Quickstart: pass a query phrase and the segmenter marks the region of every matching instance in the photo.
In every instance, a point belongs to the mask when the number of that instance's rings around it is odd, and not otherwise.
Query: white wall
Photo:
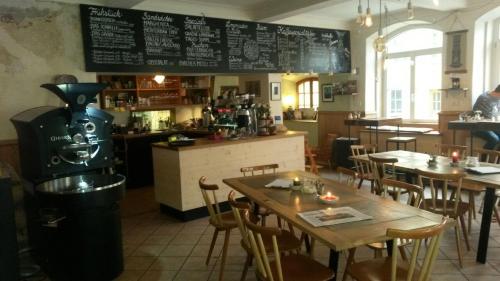
[[[247,92],[245,86],[247,81],[260,81],[260,97],[256,97],[255,100],[256,103],[269,103],[271,108],[271,114],[274,118],[278,115],[280,120],[283,120],[282,114],[282,110],[281,101],[270,101],[270,82],[281,82],[282,78],[281,74],[246,74],[239,76],[239,91],[242,93]],[[283,96],[283,88],[282,91]]]
[[[485,4],[456,12],[442,12],[417,8],[415,12],[416,17],[412,22],[405,20],[406,14],[404,11],[398,13],[390,12],[390,22],[400,27],[406,24],[421,24],[426,21],[430,27],[446,32],[467,29],[466,63],[467,73],[463,74],[453,74],[454,77],[459,77],[461,81],[461,86],[467,88],[471,89],[473,85],[473,60],[475,31],[474,29],[476,20],[482,15],[500,5],[500,0],[492,0]],[[369,29],[361,28],[354,23],[351,27],[351,46],[357,46],[352,48],[353,55],[352,66],[361,68],[359,74],[363,81],[358,81],[359,92],[363,95],[362,100],[364,100],[364,93],[372,95],[375,93],[365,89],[365,82],[368,81],[372,85],[378,81],[365,79],[365,75],[367,71],[373,73],[372,69],[366,70],[365,53],[368,47],[370,48],[378,27],[378,18],[375,18],[373,26]],[[472,94],[469,90],[468,95],[458,94],[442,94],[442,111],[455,111],[470,110],[474,101],[473,95],[477,95],[477,93]],[[451,87],[451,75],[443,75],[442,84],[443,89]],[[446,38],[442,49],[446,50]],[[447,63],[443,55],[443,67]]]
[[[42,83],[51,83],[55,74],[73,74],[82,82],[95,82],[96,77],[95,73],[84,72],[83,49],[82,38],[80,30],[80,22],[79,9],[77,5],[59,4],[18,0],[1,0],[0,5],[0,99],[0,140],[17,138],[14,128],[9,120],[13,115],[30,108],[46,105],[60,105],[59,98],[48,91],[39,87]]]

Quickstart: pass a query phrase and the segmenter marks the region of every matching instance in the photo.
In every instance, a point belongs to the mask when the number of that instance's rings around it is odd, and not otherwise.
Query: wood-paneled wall
[[[19,176],[20,172],[19,149],[17,140],[0,140],[0,161],[8,164],[13,167],[17,174],[18,174]]]
[[[439,131],[441,134],[441,139],[443,144],[453,144],[453,130],[448,129],[448,121],[458,120],[459,118],[460,111],[443,111],[439,113]],[[462,145],[466,145],[466,140],[470,135],[469,131],[465,130],[456,130],[456,144]]]
[[[338,137],[348,137],[348,131],[347,126],[344,125],[344,120],[347,119],[348,115],[351,111],[318,111],[318,143],[320,158],[325,158],[327,159],[331,156],[325,154],[324,152],[330,151],[329,147],[331,144],[327,143],[328,136],[326,136],[330,133],[338,134]],[[360,127],[352,126],[350,131],[351,137],[359,137]]]

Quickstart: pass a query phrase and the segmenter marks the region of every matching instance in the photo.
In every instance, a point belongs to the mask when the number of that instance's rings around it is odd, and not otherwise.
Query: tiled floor
[[[186,281],[209,280],[217,280],[219,271],[218,258],[220,254],[224,235],[220,235],[210,264],[205,266],[205,260],[213,231],[206,218],[184,223],[162,214],[157,210],[150,210],[140,214],[127,217],[123,219],[123,231],[125,262],[125,270],[118,280],[134,281],[139,280],[143,281],[178,280]],[[473,249],[465,254],[464,268],[459,269],[455,245],[454,234],[452,230],[447,231],[442,242],[439,255],[435,265],[432,280],[453,281],[467,280],[472,281],[500,281],[500,227],[496,223],[492,225],[489,247],[487,264],[482,265],[475,262],[475,256],[479,232],[480,214],[473,224],[471,238],[471,245]],[[239,244],[240,234],[235,230],[231,236],[227,262],[224,280],[239,280],[246,255]],[[315,253],[317,259],[326,265],[328,261],[329,249],[318,243]],[[372,258],[373,254],[369,249],[363,247],[358,250],[356,255],[357,259]],[[246,280],[256,280],[253,266],[249,272]],[[342,255],[339,271],[343,271],[345,264],[345,255]]]

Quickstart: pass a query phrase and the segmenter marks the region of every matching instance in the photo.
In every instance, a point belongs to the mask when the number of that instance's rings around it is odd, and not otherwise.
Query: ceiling
[[[209,16],[267,22],[276,22],[298,17],[313,21],[319,18],[348,22],[356,18],[357,12],[358,0],[49,0],[55,2],[77,3],[92,4],[132,9],[153,10],[163,12],[167,12]],[[473,8],[493,0],[412,0],[413,7],[442,11],[450,11],[467,8]],[[389,12],[406,9],[408,0],[382,0],[382,5],[387,5]],[[360,0],[364,11],[366,10],[368,1],[373,14],[379,14],[379,0]],[[47,2],[48,0],[36,0]]]

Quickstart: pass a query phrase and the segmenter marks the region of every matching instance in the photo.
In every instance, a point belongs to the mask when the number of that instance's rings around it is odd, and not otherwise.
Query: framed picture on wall
[[[254,94],[256,98],[257,97],[260,97],[260,81],[258,80],[256,81],[246,81],[245,86],[245,90],[247,93]]]
[[[467,30],[458,30],[460,31],[446,32],[446,64],[445,73],[466,73],[466,58]]]
[[[280,101],[281,99],[281,83],[279,82],[271,82],[270,85],[270,100],[273,101]]]
[[[323,84],[322,87],[322,101],[325,102],[333,102],[334,100],[333,89],[333,85],[331,84]]]

